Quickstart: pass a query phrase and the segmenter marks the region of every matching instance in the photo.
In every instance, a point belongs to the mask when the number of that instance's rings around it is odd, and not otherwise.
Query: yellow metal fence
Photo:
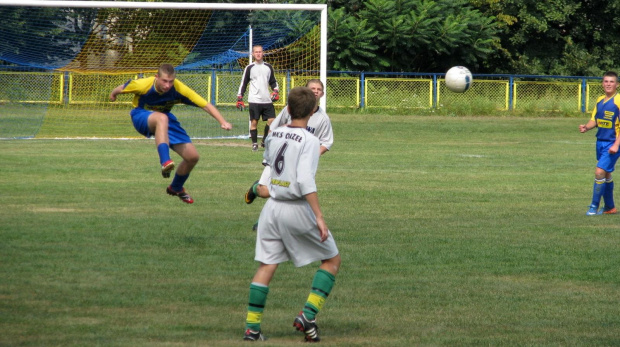
[[[496,110],[590,112],[596,99],[603,91],[597,78],[574,78],[566,80],[541,76],[524,80],[509,76],[487,76],[479,78],[475,76],[473,86],[466,93],[453,93],[446,88],[442,74],[429,74],[421,76],[366,76],[362,74],[355,76],[331,73],[327,80],[326,93],[328,110],[347,109],[426,109],[460,105],[464,107],[474,104]],[[55,72],[36,72],[2,71],[0,75],[0,102],[46,103],[59,104],[96,104],[108,101],[109,92],[116,86],[138,76],[127,74],[86,74]],[[209,71],[202,73],[178,72],[178,78],[216,105],[234,106],[241,77],[241,72],[220,72]],[[276,75],[281,91],[305,84],[307,80],[318,76],[295,77],[283,73]],[[286,92],[281,92],[281,99],[275,105],[281,107],[286,104]]]

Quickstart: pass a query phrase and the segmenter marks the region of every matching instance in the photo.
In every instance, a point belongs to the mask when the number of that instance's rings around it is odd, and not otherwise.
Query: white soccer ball
[[[445,83],[447,88],[453,92],[462,93],[468,90],[472,86],[473,82],[473,77],[470,71],[466,67],[462,66],[454,66],[447,71],[445,77]]]

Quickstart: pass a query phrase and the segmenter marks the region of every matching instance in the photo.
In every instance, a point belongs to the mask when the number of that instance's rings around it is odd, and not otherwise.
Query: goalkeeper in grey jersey
[[[316,100],[315,112],[308,122],[306,129],[320,140],[320,154],[322,155],[331,149],[334,139],[331,122],[329,116],[318,105],[320,99],[324,94],[324,85],[319,79],[311,79],[306,83],[306,87],[310,88],[314,93]],[[263,162],[264,168],[261,178],[252,185],[245,195],[245,202],[250,205],[258,195],[263,198],[269,198],[268,182],[269,184],[270,167]],[[291,118],[286,106],[271,124],[271,129],[276,129],[277,127],[285,125],[291,122]],[[255,224],[253,228],[255,230],[258,224]]]
[[[291,260],[297,268],[318,261],[322,262],[314,277],[309,295],[301,311],[294,320],[293,326],[304,334],[306,342],[320,342],[319,332],[315,319],[316,314],[320,311],[332,289],[341,263],[339,252],[335,242],[326,224],[319,203],[315,179],[315,175],[318,165],[320,140],[305,129],[316,107],[316,100],[313,92],[308,87],[297,87],[290,90],[288,106],[291,119],[290,125],[273,130],[266,139],[264,159],[271,168],[269,186],[270,195],[261,212],[257,233],[255,260],[260,263],[250,286],[249,300],[244,340],[264,340],[261,330],[261,323],[270,283],[280,263]]]

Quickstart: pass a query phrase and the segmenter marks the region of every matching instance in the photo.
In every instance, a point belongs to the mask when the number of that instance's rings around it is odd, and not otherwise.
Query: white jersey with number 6
[[[300,200],[303,196],[316,191],[315,176],[319,159],[319,139],[305,129],[288,126],[284,126],[276,129],[270,133],[265,142],[264,160],[271,169],[269,188],[271,198],[278,200]]]
[[[257,241],[255,251],[255,260],[265,264],[278,264],[291,259],[295,266],[299,267],[316,261],[329,259],[340,253],[329,230],[327,239],[322,243],[315,215],[304,196],[317,191],[315,179],[319,158],[319,139],[305,129],[285,125],[273,131],[266,137],[264,158],[271,168],[269,188],[271,198],[267,200],[260,214],[257,232]]]

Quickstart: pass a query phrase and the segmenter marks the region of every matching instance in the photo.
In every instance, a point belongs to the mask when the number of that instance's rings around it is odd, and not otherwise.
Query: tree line
[[[620,64],[620,17],[616,14],[620,8],[620,0],[410,0],[329,0],[325,1],[295,1],[299,3],[327,3],[329,8],[328,40],[329,70],[366,71],[442,72],[454,65],[466,65],[475,73],[589,76],[598,76],[607,70],[617,69]]]
[[[600,76],[604,71],[620,69],[620,17],[615,14],[620,8],[620,0],[354,0],[289,0],[288,3],[328,3],[328,69],[343,71],[389,72],[444,72],[453,65],[465,65],[475,73],[587,76]],[[16,38],[9,44],[0,49],[0,53],[26,52],[38,36],[50,36],[49,29],[35,27],[42,20],[24,21],[28,8],[0,8],[4,20],[5,37]],[[51,60],[70,59],[77,43],[72,44],[71,37],[82,37],[88,27],[79,27],[80,20],[71,24],[69,17],[56,30],[64,31],[63,41],[47,40],[43,45],[64,47]],[[219,2],[240,3],[281,3],[281,0],[215,0]],[[173,2],[213,2],[213,0],[154,0]],[[58,9],[45,9],[44,14],[49,14],[51,22]],[[33,32],[32,37],[19,37],[22,32]],[[68,24],[73,30],[65,29]]]

